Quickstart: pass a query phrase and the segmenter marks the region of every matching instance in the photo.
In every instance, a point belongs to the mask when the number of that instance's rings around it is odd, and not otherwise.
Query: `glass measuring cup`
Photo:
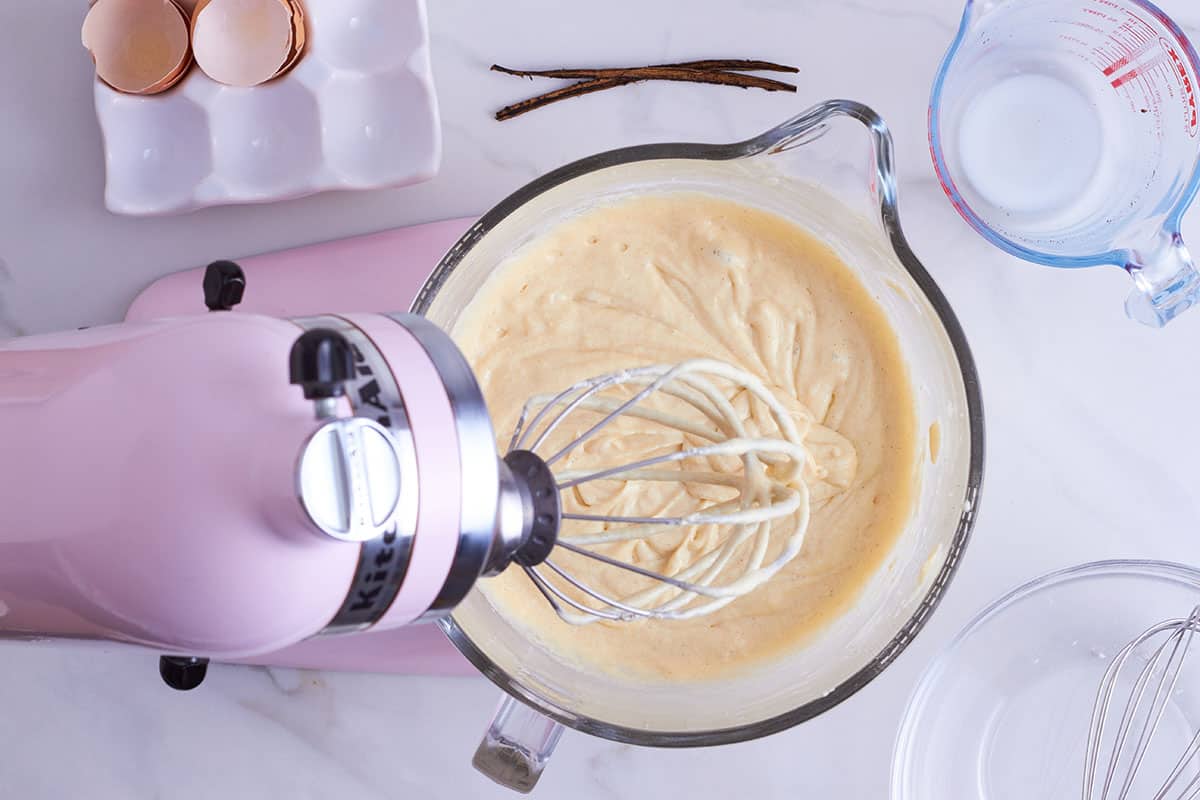
[[[1180,234],[1180,221],[1200,185],[1197,97],[1200,60],[1182,31],[1162,11],[1144,0],[968,0],[960,27],[935,79],[929,110],[930,149],[942,186],[961,215],[988,240],[1020,258],[1055,267],[1123,266],[1136,285],[1125,305],[1130,317],[1157,328],[1200,301],[1200,278]]]

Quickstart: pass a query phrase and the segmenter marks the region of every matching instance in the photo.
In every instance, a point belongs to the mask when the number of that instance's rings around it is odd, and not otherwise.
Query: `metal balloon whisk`
[[[581,381],[557,395],[533,397],[525,406],[515,428],[508,454],[533,451],[550,467],[562,504],[561,522],[550,556],[536,564],[522,564],[525,573],[563,619],[574,624],[649,618],[684,619],[710,613],[764,584],[801,551],[809,519],[809,494],[803,475],[808,458],[801,429],[808,421],[796,419],[756,376],[721,361],[698,359],[676,364],[630,369]],[[566,562],[580,565],[582,558],[625,573],[622,589],[608,589],[573,572]],[[605,495],[604,513],[588,513],[586,500],[594,494]],[[614,554],[635,552],[643,542],[641,564]],[[650,513],[645,511],[647,497],[664,498]],[[671,507],[683,499],[686,510]]]
[[[1166,745],[1158,740],[1164,717],[1177,690],[1180,674],[1200,624],[1200,605],[1188,617],[1164,621],[1151,627],[1127,645],[1114,657],[1102,679],[1094,706],[1085,757],[1083,800],[1123,800],[1132,797],[1160,800],[1189,800],[1200,796],[1200,731],[1196,734],[1174,763],[1174,767],[1160,780],[1145,773],[1138,782],[1139,772],[1151,753],[1158,762]],[[1139,794],[1130,794],[1136,787]]]

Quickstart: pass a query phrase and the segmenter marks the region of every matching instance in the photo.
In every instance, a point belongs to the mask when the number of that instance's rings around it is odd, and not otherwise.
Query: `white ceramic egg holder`
[[[130,215],[165,214],[224,204],[264,202],[293,198],[331,189],[367,189],[415,183],[435,176],[441,160],[441,132],[431,71],[424,0],[305,0],[309,32],[308,52],[294,70],[271,83],[247,89],[219,85],[194,67],[179,85],[163,94],[145,97],[122,94],[96,80],[95,107],[104,138],[107,176],[105,202],[111,212]]]

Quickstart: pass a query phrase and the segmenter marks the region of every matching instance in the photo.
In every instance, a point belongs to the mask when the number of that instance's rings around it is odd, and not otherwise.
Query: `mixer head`
[[[790,412],[758,378],[729,364],[707,359],[629,369],[584,380],[559,393],[530,399],[517,422],[507,453],[499,460],[479,389],[464,358],[439,330],[411,314],[358,319],[379,337],[403,333],[437,356],[436,370],[423,385],[413,377],[421,361],[408,361],[405,382],[384,402],[362,400],[363,390],[379,391],[391,370],[362,329],[329,316],[299,321],[309,330],[295,342],[291,354],[291,379],[314,405],[320,427],[310,436],[297,463],[297,492],[310,523],[334,540],[361,544],[360,562],[345,607],[326,630],[362,630],[380,620],[403,587],[421,507],[420,492],[435,493],[456,477],[463,503],[458,530],[444,530],[458,538],[441,591],[425,617],[449,612],[479,579],[515,567],[523,570],[563,620],[575,624],[648,618],[685,619],[711,613],[764,584],[800,552],[809,522],[809,494],[803,471],[810,460],[803,440],[811,421],[803,412]],[[446,448],[417,399],[453,388],[458,390],[446,406],[460,445],[458,475],[423,467],[419,446]],[[376,566],[385,555],[394,568],[386,574]],[[346,396],[354,412],[347,417],[338,409]]]
[[[800,552],[809,521],[809,493],[802,474],[808,459],[800,427],[808,421],[796,420],[760,380],[743,370],[715,360],[697,359],[674,365],[656,365],[621,371],[581,381],[556,395],[536,396],[524,406],[504,460],[518,477],[538,484],[525,504],[544,529],[555,531],[513,558],[563,620],[575,624],[648,618],[685,619],[711,613],[762,585]],[[585,581],[575,573],[590,560],[612,574],[599,581]]]
[[[1200,755],[1200,733],[1196,734],[1180,754],[1165,751],[1169,746],[1156,736],[1174,696],[1181,670],[1200,624],[1200,605],[1187,618],[1164,621],[1148,629],[1122,649],[1112,660],[1102,679],[1095,703],[1087,744],[1083,790],[1083,800],[1117,800],[1133,796],[1154,798],[1158,800],[1187,800],[1200,796],[1200,773],[1196,768]],[[1144,772],[1138,782],[1139,771],[1147,761],[1175,765],[1161,778]],[[1130,795],[1135,788],[1140,794]]]

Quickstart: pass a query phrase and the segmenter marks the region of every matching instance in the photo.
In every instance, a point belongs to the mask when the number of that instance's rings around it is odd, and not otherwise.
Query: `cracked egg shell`
[[[259,85],[278,76],[288,63],[295,50],[297,9],[287,0],[199,0],[193,13],[191,29],[193,54],[198,66],[213,80],[230,86],[247,87]]]
[[[131,94],[146,95],[159,93],[178,83],[192,63],[186,12],[173,0],[98,0],[91,7],[84,21],[81,37],[84,47],[88,49],[95,63],[98,78],[118,91]]]
[[[287,0],[293,9],[293,42],[292,51],[287,60],[276,75],[282,75],[294,68],[304,55],[307,42],[307,25],[303,6],[300,0]]]

